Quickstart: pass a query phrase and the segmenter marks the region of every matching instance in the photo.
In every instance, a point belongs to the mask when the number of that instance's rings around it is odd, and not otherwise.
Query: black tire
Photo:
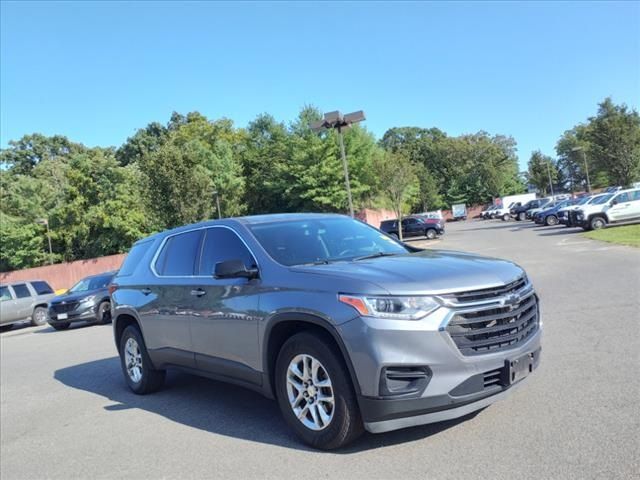
[[[350,377],[339,350],[333,345],[320,336],[305,332],[301,332],[289,338],[280,350],[276,363],[275,374],[276,395],[280,409],[287,423],[303,442],[315,448],[329,450],[343,447],[358,438],[364,431],[356,397]],[[297,355],[310,355],[319,361],[327,372],[331,382],[335,401],[330,422],[320,430],[313,430],[304,425],[298,418],[294,412],[288,398],[287,387],[287,376],[289,365]]]
[[[604,228],[606,225],[606,221],[603,217],[599,216],[595,216],[589,220],[589,229],[592,230],[596,230]]]
[[[111,318],[110,301],[104,301],[99,304],[97,312],[97,324],[106,324],[111,323]]]
[[[33,312],[32,316],[31,325],[36,326],[41,326],[46,324],[48,319],[48,315],[46,307],[36,307]]]
[[[391,234],[389,235],[395,239],[399,239],[398,234],[394,233],[389,233]]]
[[[502,220],[504,221],[508,221],[510,219],[510,215],[506,213],[504,215],[503,213]]]
[[[545,225],[550,226],[554,226],[558,225],[559,221],[556,215],[548,215],[545,219]]]
[[[526,219],[526,213],[524,212],[520,212],[517,217],[518,220],[521,221],[525,221]]]
[[[55,329],[55,330],[60,331],[68,329],[70,327],[70,323],[66,322],[64,323],[56,323],[54,324],[50,323],[49,325]]]
[[[430,228],[426,230],[425,235],[428,238],[426,239],[432,240],[436,238],[437,237],[437,233],[435,229]]]
[[[129,387],[134,393],[142,395],[154,392],[161,388],[164,382],[166,372],[163,370],[156,370],[153,366],[148,354],[144,340],[137,326],[129,325],[123,332],[120,338],[119,349],[121,367],[126,381]],[[125,349],[129,339],[133,339],[138,348],[141,358],[141,377],[139,381],[135,381],[129,374],[125,362]]]

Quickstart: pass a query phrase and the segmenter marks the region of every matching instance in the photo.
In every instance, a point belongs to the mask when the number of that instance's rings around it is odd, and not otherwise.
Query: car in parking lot
[[[558,225],[559,222],[558,213],[561,209],[572,206],[576,203],[576,200],[569,199],[569,200],[560,201],[554,205],[539,211],[533,215],[533,219],[535,223],[547,226],[553,226]]]
[[[0,285],[0,328],[7,330],[11,328],[14,324],[25,321],[29,321],[34,325],[44,325],[47,321],[47,304],[55,295],[53,290],[47,282],[42,280],[34,280],[32,281],[18,281]]]
[[[608,194],[601,196],[590,204],[582,207],[574,212],[576,224],[586,230],[594,230],[602,228],[610,224],[629,222],[640,221],[640,189],[630,189],[626,190],[619,190],[614,194]]]
[[[160,233],[135,243],[111,286],[114,337],[126,383],[137,394],[151,393],[162,386],[167,368],[176,368],[245,386],[277,400],[285,420],[302,440],[317,448],[330,449],[347,445],[365,429],[374,433],[457,418],[483,408],[501,398],[536,368],[540,360],[541,322],[537,295],[524,270],[511,262],[464,253],[417,248],[399,242],[368,225],[345,216],[314,214],[276,214],[209,221]]]
[[[419,215],[405,217],[402,221],[402,232],[403,238],[408,238],[413,237],[424,236],[428,239],[434,239],[438,236],[444,234],[445,229],[443,220],[424,217]],[[381,221],[380,230],[396,238],[399,238],[398,223],[397,219]]]
[[[84,278],[63,294],[51,299],[49,306],[49,318],[48,322],[55,330],[66,330],[72,323],[82,321],[103,324],[109,323],[111,319],[110,302],[108,287],[114,276],[115,272],[108,272]]]

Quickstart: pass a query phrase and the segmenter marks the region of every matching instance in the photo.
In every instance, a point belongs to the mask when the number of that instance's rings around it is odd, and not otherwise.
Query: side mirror
[[[216,263],[214,270],[214,277],[218,279],[231,278],[243,278],[252,279],[258,277],[258,268],[253,268],[247,269],[243,261],[239,259],[234,259]]]
[[[615,199],[614,199],[610,201],[610,206],[614,206],[618,204],[618,201]]]

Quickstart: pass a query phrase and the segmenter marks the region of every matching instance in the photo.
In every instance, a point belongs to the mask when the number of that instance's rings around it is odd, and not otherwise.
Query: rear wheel
[[[317,336],[303,331],[286,340],[278,356],[275,371],[276,394],[281,411],[287,423],[304,442],[316,448],[329,450],[344,446],[356,439],[364,431],[353,387],[340,353],[336,348]]]
[[[35,326],[40,326],[46,324],[48,317],[47,313],[47,309],[43,307],[36,307],[33,312],[31,324]]]
[[[425,234],[427,238],[431,240],[436,238],[437,234],[436,230],[429,228],[431,229],[427,229]]]
[[[111,318],[110,301],[104,301],[98,306],[97,317],[99,324],[107,324],[111,322]]]
[[[508,221],[510,217],[510,215],[506,213],[504,215],[503,213],[502,220],[504,221]]]
[[[141,334],[139,330],[136,326],[130,325],[124,330],[120,339],[120,351],[121,365],[127,384],[134,393],[139,394],[145,394],[153,392],[159,389],[163,385],[166,371],[154,369]]]
[[[526,213],[524,212],[520,212],[518,215],[518,220],[523,221],[527,220],[526,219]]]
[[[559,221],[556,215],[550,215],[545,218],[545,224],[548,226],[554,226],[558,225]]]

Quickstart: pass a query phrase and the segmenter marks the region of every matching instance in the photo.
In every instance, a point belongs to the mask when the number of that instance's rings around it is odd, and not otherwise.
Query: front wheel
[[[47,313],[47,309],[43,307],[36,307],[33,312],[32,317],[32,322],[31,320],[32,325],[37,326],[41,326],[47,323],[48,316]]]
[[[278,403],[286,422],[303,441],[313,447],[327,450],[342,447],[356,439],[364,431],[354,391],[345,365],[337,348],[315,335],[304,332],[293,336],[286,341],[278,356],[275,372],[275,384]]]
[[[144,341],[140,332],[136,326],[131,325],[126,327],[120,339],[119,350],[121,361],[121,365],[127,384],[134,393],[139,394],[145,394],[153,392],[159,389],[163,385],[166,371],[154,369],[148,354]]]
[[[554,215],[548,215],[545,220],[545,224],[548,226],[554,226],[558,225],[559,221],[557,217]]]
[[[502,220],[504,221],[508,221],[510,219],[510,215],[506,213],[504,215],[503,213]]]
[[[104,301],[98,306],[97,317],[99,324],[107,324],[111,322],[111,318],[110,301]]]
[[[427,239],[431,240],[436,238],[437,234],[436,230],[434,229],[427,229],[426,233],[425,234],[427,238]]]
[[[589,221],[589,226],[591,230],[597,230],[605,227],[606,226],[606,222],[603,218],[598,216],[593,218]]]

